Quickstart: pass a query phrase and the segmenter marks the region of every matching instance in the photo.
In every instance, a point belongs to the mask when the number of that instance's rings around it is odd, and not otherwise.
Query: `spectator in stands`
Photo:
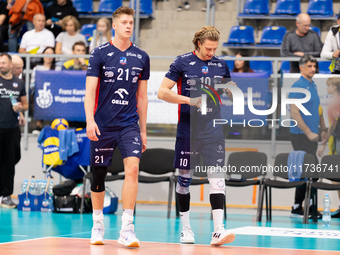
[[[8,42],[8,48],[10,52],[17,52],[18,38],[21,30],[24,23],[26,23],[27,29],[29,31],[34,29],[34,25],[32,24],[35,14],[43,14],[44,12],[43,8],[39,0],[16,0],[14,4],[9,11],[9,15],[10,17],[9,21]]]
[[[281,47],[281,57],[301,57],[306,54],[311,55],[315,57],[319,57],[322,49],[322,43],[318,34],[314,31],[310,30],[311,20],[308,14],[302,13],[297,16],[296,21],[296,30],[294,31],[287,32],[284,37]],[[300,72],[298,62],[290,62],[290,73],[296,73]]]
[[[177,6],[178,4],[177,11],[179,11],[179,12],[183,10],[183,6],[185,10],[189,10],[190,8],[190,3],[188,1],[178,0],[177,1]]]
[[[235,60],[234,63],[234,67],[232,71],[232,72],[247,73],[254,73],[254,71],[250,68],[250,64],[249,61],[241,60]],[[248,57],[247,53],[239,52],[234,56],[237,57]]]
[[[73,6],[71,0],[56,0],[54,4],[50,6],[46,9],[46,25],[49,30],[53,32],[54,36],[57,37],[59,33],[63,32],[62,31],[62,27],[61,23],[63,18],[69,15],[76,17],[78,20],[78,14],[76,10]]]
[[[339,34],[340,22],[340,13],[339,13],[337,21],[337,26],[332,27],[329,31],[326,37],[321,53],[321,58],[327,59],[329,60],[333,60],[332,64],[330,68],[333,74],[340,74],[340,57],[339,59],[340,51],[340,47],[339,38],[340,32]]]
[[[306,54],[300,58],[299,65],[301,72],[301,78],[293,84],[291,88],[302,88],[308,90],[311,94],[310,100],[303,105],[311,115],[307,115],[301,112],[299,108],[294,103],[290,107],[291,120],[292,118],[298,124],[295,126],[291,125],[290,130],[290,137],[293,148],[296,151],[304,151],[311,154],[315,157],[315,162],[319,162],[316,155],[319,137],[319,126],[321,131],[322,140],[324,140],[326,136],[326,129],[323,114],[319,115],[320,100],[317,91],[316,85],[312,79],[315,73],[317,60],[312,56]],[[305,197],[306,185],[296,188],[294,205],[291,212],[291,217],[296,218],[303,218],[304,212],[302,207],[302,203]],[[290,99],[300,99],[306,96],[302,93],[296,92],[292,92],[288,95]],[[318,218],[322,217],[318,212]]]
[[[22,75],[24,64],[23,60],[20,56],[16,55],[12,55],[12,64],[11,73],[15,76],[21,79],[22,79]]]
[[[78,57],[80,58],[76,58],[66,61],[63,65],[62,70],[87,70],[88,60],[82,57]],[[86,53],[86,46],[84,42],[82,41],[77,41],[72,47],[72,54],[79,55],[85,55]]]
[[[45,12],[46,12],[47,8],[52,5],[53,5],[53,0],[40,0],[41,3],[43,7]]]
[[[0,1],[0,52],[2,52],[6,51],[5,46],[4,48],[4,43],[8,38],[8,29],[9,17],[8,13],[11,6],[10,4],[4,1]]]
[[[63,30],[66,30],[66,32],[62,32],[57,36],[56,41],[56,54],[72,54],[72,48],[75,42],[82,41],[87,47],[87,42],[85,36],[79,33],[80,25],[77,19],[73,16],[70,15],[63,18],[61,23]]]
[[[34,29],[35,30],[28,31],[23,35],[19,50],[19,53],[29,53],[33,54],[38,53],[42,53],[46,47],[51,46],[49,47],[54,47],[55,43],[55,39],[52,32],[48,31],[45,27],[45,16],[42,14],[36,14],[33,19]]]
[[[106,18],[101,18],[97,21],[96,28],[97,33],[95,38],[93,37],[90,44],[89,51],[92,52],[92,50],[98,46],[103,44],[113,39],[112,33],[111,30],[111,22]]]
[[[44,71],[55,70],[55,58],[51,57],[44,57],[39,65],[37,65],[33,68],[32,73],[30,84],[30,89],[33,93],[31,94],[34,94],[35,84],[36,71]],[[42,130],[43,126],[43,121],[41,120],[37,120],[36,123],[36,127],[33,133],[36,133]],[[54,48],[52,47],[46,47],[43,52],[43,54],[55,54]]]

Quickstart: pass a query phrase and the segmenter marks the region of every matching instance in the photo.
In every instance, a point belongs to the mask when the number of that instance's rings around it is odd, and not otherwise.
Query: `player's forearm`
[[[181,104],[190,104],[190,98],[185,96],[179,95],[173,91],[167,88],[160,88],[158,92],[158,98],[165,101],[170,103]]]
[[[139,122],[140,128],[141,133],[146,133],[146,127],[147,113],[148,101],[147,96],[141,96],[143,97],[138,97],[137,102],[139,118]]]

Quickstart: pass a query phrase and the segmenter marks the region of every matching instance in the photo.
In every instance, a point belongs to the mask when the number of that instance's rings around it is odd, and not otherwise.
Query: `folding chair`
[[[340,168],[339,170],[340,160],[340,156],[339,154],[337,155],[327,155],[323,156],[321,160],[321,164],[315,166],[315,170],[319,179],[318,183],[313,181],[309,187],[309,192],[308,190],[309,197],[307,198],[308,202],[310,200],[310,196],[312,189],[320,190],[340,190]],[[324,182],[320,179],[327,179],[333,181],[339,182],[338,184]],[[307,207],[307,216],[309,212],[309,207]]]
[[[262,202],[263,197],[260,196],[261,191],[263,188],[263,184],[266,174],[267,173],[263,171],[265,166],[267,168],[267,156],[265,153],[261,152],[245,151],[247,152],[234,152],[229,155],[228,159],[227,178],[225,181],[226,186],[233,187],[240,187],[257,186],[259,187],[258,200],[258,209],[259,211],[259,206]],[[248,170],[250,171],[243,171]]]
[[[149,149],[145,150],[141,157],[140,164],[138,180],[139,183],[148,183],[169,182],[168,200],[167,215],[168,219],[170,217],[172,198],[172,194],[174,183],[175,174],[175,170],[173,167],[175,152],[174,150],[158,148]],[[148,175],[143,174],[147,173]]]
[[[260,208],[258,208],[258,215],[257,220],[260,221],[262,217],[263,201],[264,192],[268,187],[269,191],[269,217],[267,217],[267,221],[272,221],[272,207],[271,190],[272,188],[283,189],[295,188],[303,185],[307,185],[305,197],[305,209],[309,204],[308,198],[309,185],[312,178],[315,178],[315,174],[311,170],[310,165],[315,163],[315,157],[311,154],[305,154],[303,164],[301,167],[302,171],[301,178],[303,180],[293,182],[289,182],[288,177],[288,171],[283,171],[282,168],[287,170],[294,166],[288,166],[288,161],[289,153],[279,153],[275,158],[274,165],[274,169],[278,169],[278,171],[273,171],[273,175],[274,179],[268,179],[263,182],[264,185],[260,193],[261,199],[262,204],[259,204]],[[303,223],[308,224],[308,217],[307,210],[304,210],[304,216]],[[296,153],[294,151],[290,153]]]

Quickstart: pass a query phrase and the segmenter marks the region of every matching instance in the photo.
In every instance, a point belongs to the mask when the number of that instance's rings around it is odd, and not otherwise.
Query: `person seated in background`
[[[61,26],[62,21],[61,20],[65,17],[69,15],[76,17],[78,20],[78,14],[75,8],[74,8],[71,0],[55,0],[55,2],[46,9],[46,23],[47,29],[51,31],[54,35],[55,37],[59,36],[57,35],[62,32],[62,24]]]
[[[55,43],[55,39],[53,33],[45,29],[45,18],[44,14],[36,14],[33,19],[33,21],[34,29],[26,32],[23,36],[22,39],[19,50],[19,53],[30,53],[34,54],[38,53],[42,53],[46,47],[54,47]]]
[[[24,63],[23,59],[20,56],[16,55],[11,55],[12,59],[12,65],[11,72],[12,74],[20,79],[23,79],[22,75],[23,71]]]
[[[241,60],[235,60],[234,63],[234,67],[232,71],[232,72],[247,73],[254,73],[254,71],[250,68],[250,64],[249,61]],[[238,52],[235,56],[236,57],[247,57],[250,55],[246,55],[248,54],[242,52]]]
[[[310,30],[311,20],[309,15],[305,13],[300,13],[296,19],[296,30],[287,32],[284,36],[281,47],[281,57],[301,57],[307,54],[316,57],[320,57],[320,53],[322,49],[322,43],[320,38],[318,34],[314,31]],[[290,62],[290,73],[299,73],[300,71],[298,62]]]
[[[39,0],[17,0],[14,2],[13,0],[9,0],[8,3],[8,8],[13,4],[9,11],[9,15],[10,17],[9,21],[8,40],[8,50],[11,52],[17,52],[18,40],[21,30],[25,23],[28,31],[35,29],[32,23],[35,15],[40,13],[40,15],[44,13],[43,7]]]
[[[82,57],[78,57],[80,58],[75,58],[67,61],[63,64],[62,69],[63,70],[87,70],[88,60]],[[82,41],[78,41],[80,42],[76,42],[72,47],[72,54],[79,55],[85,55],[86,53],[86,46],[84,42]]]
[[[68,15],[62,19],[62,24],[61,22],[62,27],[65,32],[62,32],[57,36],[56,41],[56,48],[55,50],[56,54],[68,54],[66,55],[72,54],[72,48],[75,42],[81,41],[84,42],[86,48],[87,46],[87,42],[85,36],[79,33],[80,26],[79,22],[74,16]]]
[[[321,53],[321,58],[327,59],[329,60],[333,60],[332,64],[330,68],[332,72],[332,74],[340,74],[340,57],[339,59],[340,50],[339,35],[340,35],[339,31],[340,27],[340,12],[337,19],[337,25],[332,27],[331,28],[328,33],[325,40]]]
[[[8,13],[11,6],[10,4],[4,1],[0,1],[0,52],[2,52],[6,51],[4,44],[5,40],[9,39],[8,38],[8,31],[9,17]]]
[[[31,95],[34,95],[36,72],[37,71],[44,71],[55,70],[55,58],[51,57],[44,57],[40,63],[33,68],[32,73],[30,84],[30,87]],[[37,133],[42,130],[43,126],[43,121],[41,120],[37,120],[35,129],[33,132],[33,133]],[[55,54],[54,49],[53,47],[46,47],[43,52],[43,54]],[[34,102],[33,97],[31,101],[30,99],[30,102]]]
[[[100,18],[97,22],[96,27],[97,33],[95,37],[96,38],[92,37],[92,38],[89,49],[89,52],[92,52],[93,49],[113,39],[113,38],[111,30],[111,22],[106,18]]]

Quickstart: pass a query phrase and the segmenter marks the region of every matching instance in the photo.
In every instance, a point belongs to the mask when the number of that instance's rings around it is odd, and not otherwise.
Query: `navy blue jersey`
[[[179,105],[178,114],[177,138],[192,138],[193,135],[200,138],[216,137],[216,134],[223,135],[222,126],[220,125],[213,127],[213,119],[221,119],[220,108],[220,103],[219,98],[211,88],[214,88],[214,84],[219,83],[215,80],[221,80],[224,78],[230,78],[230,71],[224,60],[222,60],[215,56],[211,60],[205,61],[202,60],[196,56],[195,52],[191,52],[177,57],[171,65],[169,70],[165,76],[173,81],[177,82],[177,86],[178,94],[192,98],[207,94],[207,115],[202,115],[199,109],[185,104]],[[206,91],[208,91],[214,98],[213,100],[211,97]],[[205,84],[211,87],[205,86]]]
[[[137,123],[139,119],[137,111],[137,101],[136,94],[138,86],[138,80],[148,80],[150,75],[150,62],[148,54],[131,43],[131,46],[123,52],[116,48],[111,41],[100,46],[94,49],[91,55],[86,75],[99,78],[97,89],[95,102],[94,117],[95,121],[99,127],[125,127],[133,123]]]

